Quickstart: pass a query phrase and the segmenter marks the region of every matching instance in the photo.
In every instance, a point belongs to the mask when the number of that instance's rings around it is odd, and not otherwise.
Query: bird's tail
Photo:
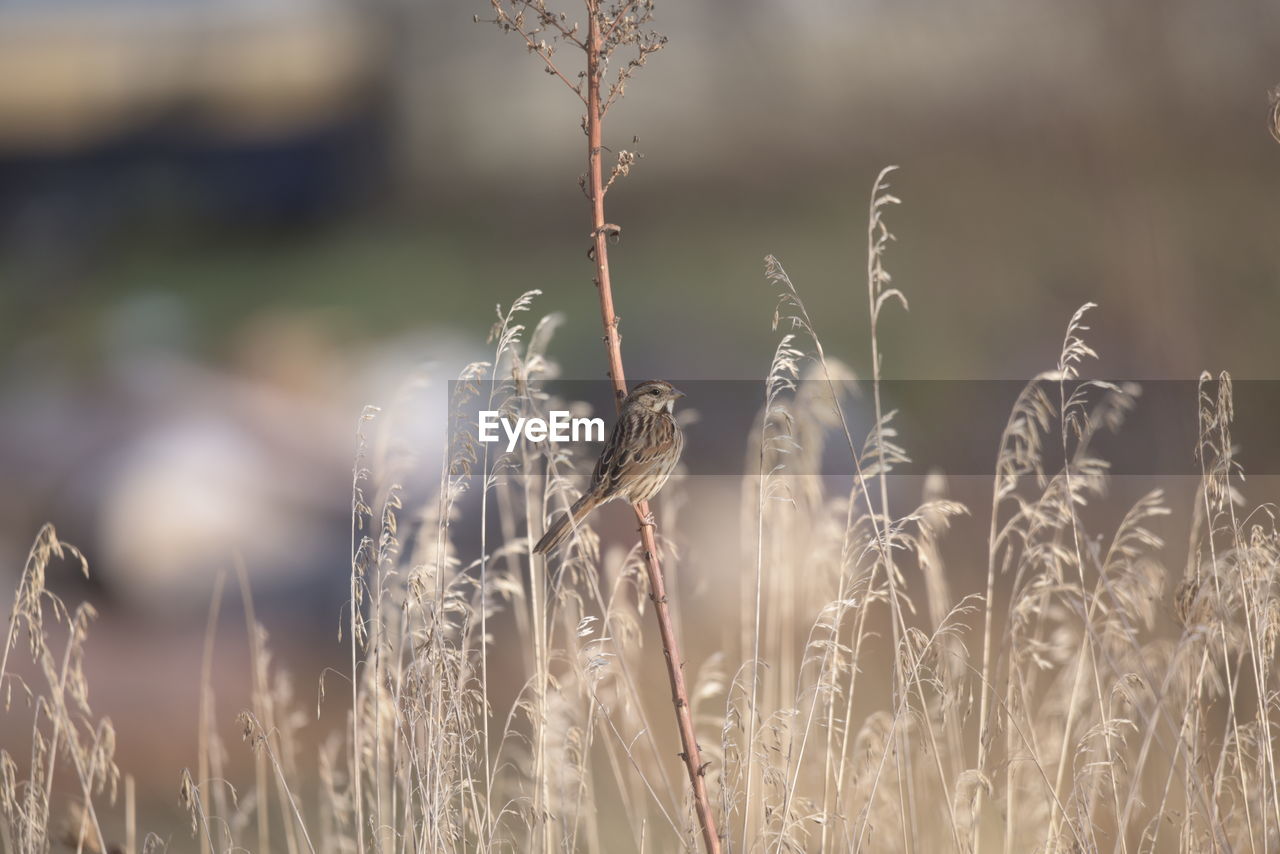
[[[534,554],[547,554],[563,543],[577,526],[600,502],[593,492],[589,491],[580,497],[570,508],[568,512],[560,515],[534,547]]]

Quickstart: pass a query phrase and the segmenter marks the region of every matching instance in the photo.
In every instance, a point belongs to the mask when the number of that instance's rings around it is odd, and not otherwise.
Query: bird
[[[553,523],[532,550],[537,554],[546,554],[562,544],[572,532],[596,507],[620,497],[634,505],[654,497],[665,483],[679,461],[684,445],[684,437],[673,416],[675,401],[686,396],[667,381],[651,380],[639,384],[625,397],[612,432],[595,466],[589,488],[572,506]],[[652,525],[651,514],[644,523]]]

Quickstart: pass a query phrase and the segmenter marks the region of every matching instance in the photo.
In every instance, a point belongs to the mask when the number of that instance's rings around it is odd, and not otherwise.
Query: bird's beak
[[[683,398],[687,396],[684,392],[674,388],[672,388],[671,392],[673,399],[678,399]]]

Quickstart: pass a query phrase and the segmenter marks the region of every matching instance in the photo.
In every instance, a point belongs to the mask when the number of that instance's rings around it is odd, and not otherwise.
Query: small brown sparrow
[[[618,419],[595,467],[590,487],[571,507],[568,513],[561,515],[534,547],[534,553],[545,554],[563,543],[573,531],[597,506],[617,498],[623,498],[633,504],[650,499],[661,489],[678,462],[684,445],[684,438],[673,417],[674,402],[685,395],[665,381],[651,380],[636,386],[623,402]]]

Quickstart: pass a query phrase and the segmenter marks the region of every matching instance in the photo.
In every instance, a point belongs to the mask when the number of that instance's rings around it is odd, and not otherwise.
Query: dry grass
[[[1153,523],[1169,511],[1161,491],[1149,492],[1110,525],[1092,511],[1108,493],[1109,465],[1092,451],[1099,433],[1120,429],[1138,389],[1084,378],[1091,359],[1085,305],[1068,322],[1062,344],[1045,347],[1048,369],[1026,385],[995,445],[985,551],[949,548],[948,524],[972,510],[948,498],[940,475],[910,504],[892,478],[909,453],[881,396],[880,326],[908,302],[888,276],[889,169],[875,180],[868,209],[866,283],[870,375],[863,388],[874,428],[858,436],[846,414],[852,373],[828,357],[799,290],[775,258],[766,259],[766,278],[779,298],[773,329],[783,328],[764,385],[741,488],[742,551],[717,555],[714,568],[684,565],[678,539],[663,539],[664,571],[738,581],[714,595],[740,604],[715,654],[690,664],[690,704],[725,851],[1271,852],[1280,850],[1280,789],[1274,760],[1280,549],[1273,508],[1247,504],[1230,434],[1233,403],[1229,377],[1200,379],[1200,474],[1179,581]],[[569,449],[524,443],[508,454],[476,441],[473,404],[525,416],[583,405],[549,398],[542,385],[559,371],[548,355],[557,317],[527,326],[537,291],[498,311],[491,361],[466,366],[453,388],[450,437],[433,496],[406,495],[407,474],[423,466],[392,410],[361,413],[352,483],[350,603],[340,621],[350,667],[320,675],[316,713],[328,737],[312,756],[299,735],[310,713],[271,654],[266,630],[255,617],[245,567],[235,567],[249,627],[251,704],[235,721],[253,761],[252,779],[232,781],[211,680],[224,579],[217,579],[206,631],[195,770],[173,769],[193,840],[172,840],[174,849],[208,852],[663,852],[704,845],[669,720],[669,695],[652,679],[657,646],[646,621],[655,548],[608,549],[586,525],[561,563],[530,556],[538,531],[577,494]],[[132,780],[117,769],[112,724],[92,713],[82,659],[93,607],[67,608],[45,585],[51,566],[88,564],[48,526],[38,533],[19,584],[0,661],[0,689],[7,714],[30,716],[30,745],[0,750],[0,845],[6,851],[161,851],[167,843],[152,833],[139,840]],[[608,283],[608,240],[621,232],[604,218],[604,196],[638,157],[624,149],[605,178],[600,122],[664,38],[652,30],[651,0],[589,0],[585,30],[539,0],[491,0],[492,23],[512,34],[584,103],[594,257],[612,376],[622,385],[618,327]],[[856,471],[845,491],[812,474],[833,442]],[[706,603],[687,598],[672,607],[680,637],[699,636]],[[662,531],[677,531],[683,486],[678,477],[662,493]],[[561,63],[560,48],[586,56],[581,75]],[[107,814],[126,830],[118,841],[103,834]]]
[[[898,295],[885,272],[887,172],[876,182],[870,210],[868,281],[872,378],[865,388],[879,428],[854,436],[845,415],[848,370],[827,358],[798,290],[772,257],[766,275],[781,299],[774,325],[785,327],[770,367],[743,488],[738,623],[724,630],[735,642],[690,666],[694,711],[725,849],[740,851],[1280,851],[1275,733],[1280,544],[1272,508],[1247,504],[1231,441],[1231,380],[1201,377],[1199,484],[1180,580],[1150,526],[1167,509],[1161,492],[1148,493],[1109,528],[1085,528],[1085,514],[1108,490],[1108,464],[1090,451],[1099,431],[1119,429],[1137,389],[1082,378],[1094,354],[1087,343],[1086,306],[1071,318],[1055,364],[1026,387],[997,443],[986,554],[948,553],[947,522],[966,512],[934,477],[917,507],[895,508],[892,469],[908,456],[879,400],[876,328]],[[271,655],[240,569],[251,632],[253,701],[237,722],[255,762],[255,778],[230,784],[209,680],[220,592],[210,615],[196,774],[173,768],[201,851],[664,851],[699,848],[699,832],[664,711],[669,700],[646,675],[646,584],[642,555],[607,551],[588,528],[560,566],[530,559],[531,537],[577,493],[566,449],[524,444],[508,455],[476,442],[470,404],[526,415],[571,403],[547,398],[539,383],[557,373],[547,354],[557,318],[526,327],[536,292],[498,313],[492,362],[468,365],[454,389],[452,438],[433,498],[406,502],[398,482],[420,463],[396,428],[395,412],[361,416],[352,495],[352,606],[342,622],[352,671],[321,678],[319,714],[330,735],[317,756],[304,756],[297,734],[307,714]],[[110,722],[93,716],[81,663],[92,607],[69,609],[45,587],[46,571],[59,560],[85,561],[48,526],[38,534],[18,589],[0,665],[6,710],[31,716],[29,749],[0,751],[0,841],[6,851],[160,849],[159,837],[135,838],[132,799],[121,797]],[[831,494],[796,461],[818,459],[832,439],[858,464],[848,493]],[[985,565],[986,590],[964,590],[947,567]],[[127,839],[104,840],[99,817],[126,813]],[[676,481],[663,494],[669,532],[682,485]],[[684,572],[677,543],[666,542],[670,571]],[[26,655],[35,679],[21,679],[13,662]],[[700,604],[683,602],[684,632]],[[461,526],[465,506],[479,518]]]

